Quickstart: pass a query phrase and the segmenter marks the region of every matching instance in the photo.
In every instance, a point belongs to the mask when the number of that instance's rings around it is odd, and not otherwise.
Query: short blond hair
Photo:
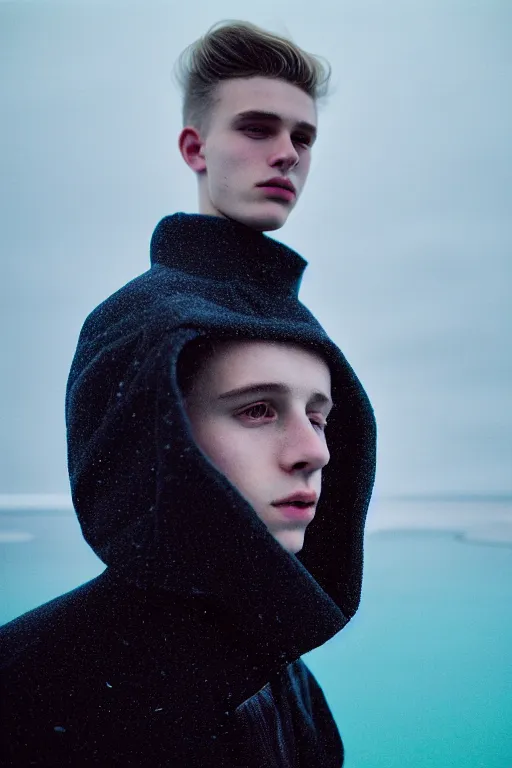
[[[183,96],[182,115],[183,126],[193,125],[203,137],[208,133],[211,116],[217,100],[217,86],[222,81],[235,78],[264,77],[284,80],[300,88],[318,104],[327,97],[332,70],[330,65],[324,58],[306,52],[286,38],[269,32],[249,22],[230,20],[224,20],[215,24],[201,37],[185,49],[180,55],[174,67],[174,76]]]

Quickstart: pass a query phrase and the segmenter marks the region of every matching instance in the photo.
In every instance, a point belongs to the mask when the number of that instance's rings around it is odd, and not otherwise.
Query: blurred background
[[[327,58],[333,68],[332,95],[319,114],[319,134],[308,184],[286,226],[271,234],[299,251],[309,263],[301,296],[347,355],[368,391],[380,421],[378,490],[384,494],[507,494],[512,492],[512,364],[510,350],[512,147],[511,66],[512,4],[497,1],[327,2],[308,3],[264,0],[259,3],[197,1],[189,9],[176,2],[17,1],[0,3],[2,178],[0,194],[2,265],[0,324],[4,328],[0,489],[6,493],[67,493],[63,404],[66,378],[82,322],[95,305],[149,266],[149,238],[159,218],[172,212],[197,210],[196,178],[179,155],[177,139],[181,126],[181,100],[170,74],[179,52],[222,18],[243,18],[290,37],[304,49]]]
[[[103,567],[83,542],[69,503],[63,396],[81,324],[96,304],[149,267],[149,239],[159,219],[175,211],[197,212],[196,179],[179,154],[177,140],[181,125],[181,96],[172,79],[172,67],[180,52],[220,19],[246,19],[287,37],[332,64],[331,96],[319,112],[319,133],[308,184],[286,226],[270,235],[296,249],[308,262],[300,296],[345,353],[373,401],[379,428],[378,475],[367,530],[365,582],[361,610],[347,629],[307,660],[326,691],[346,743],[348,768],[403,768],[407,766],[510,768],[512,760],[512,448],[511,277],[512,123],[512,5],[502,0],[347,0],[232,2],[138,2],[20,0],[0,3],[1,118],[0,241],[1,246],[0,315],[2,334],[0,465],[0,569],[7,585],[0,610],[3,622],[99,573]]]

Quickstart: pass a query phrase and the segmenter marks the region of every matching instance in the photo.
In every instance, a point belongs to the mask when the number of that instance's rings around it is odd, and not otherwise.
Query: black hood
[[[179,213],[161,220],[151,240],[151,269],[122,288],[94,310],[84,322],[69,377],[66,398],[69,471],[73,501],[85,539],[117,578],[164,600],[168,592],[203,597],[262,646],[272,646],[279,659],[292,660],[326,641],[342,628],[358,609],[362,583],[364,523],[374,481],[376,428],[372,410],[362,386],[340,351],[297,297],[306,263],[297,253],[265,235],[234,221],[209,216]],[[304,548],[297,556],[289,553],[273,538],[248,503],[203,454],[193,440],[177,380],[177,360],[185,345],[200,336],[297,342],[321,354],[330,366],[334,407],[329,417],[328,442],[331,458],[323,473],[322,491],[315,518],[306,531]]]

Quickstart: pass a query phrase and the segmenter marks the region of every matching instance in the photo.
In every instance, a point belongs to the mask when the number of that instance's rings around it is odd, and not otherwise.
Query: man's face
[[[285,81],[261,77],[252,77],[227,80],[219,83],[217,92],[218,102],[213,112],[208,133],[204,138],[191,126],[184,128],[180,135],[180,149],[185,160],[198,174],[200,213],[233,219],[260,231],[274,230],[283,226],[301,194],[310,169],[311,149],[316,133],[316,107],[313,99],[297,87]],[[264,182],[275,177],[289,180],[295,188],[295,194],[288,194],[260,186]],[[264,117],[255,113],[273,113],[274,117]],[[252,111],[253,116],[241,116]]]
[[[330,461],[324,430],[327,416],[331,408],[330,373],[327,364],[314,354],[295,346],[270,342],[248,341],[244,342],[224,342],[200,371],[186,400],[186,407],[195,441],[220,472],[224,474],[250,504],[276,540],[289,552],[297,553],[302,549],[307,526],[313,518],[320,493],[322,469]],[[276,502],[303,494],[302,504],[276,506]]]

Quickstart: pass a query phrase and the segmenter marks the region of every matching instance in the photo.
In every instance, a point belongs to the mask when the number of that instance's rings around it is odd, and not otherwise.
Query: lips
[[[297,194],[294,186],[290,180],[279,177],[274,177],[270,179],[258,185],[258,186],[263,187],[276,187],[288,190],[294,194]]]
[[[289,203],[295,199],[295,193],[288,189],[282,187],[274,186],[264,186],[260,187],[269,198],[276,200],[281,200],[285,201]]]
[[[313,506],[317,500],[317,493],[310,491],[297,491],[284,498],[272,502],[272,506],[289,506],[306,507]]]
[[[307,524],[312,521],[315,516],[315,507],[314,503],[302,505],[298,502],[294,502],[292,503],[275,505],[277,512],[281,518],[295,523],[300,522]]]

